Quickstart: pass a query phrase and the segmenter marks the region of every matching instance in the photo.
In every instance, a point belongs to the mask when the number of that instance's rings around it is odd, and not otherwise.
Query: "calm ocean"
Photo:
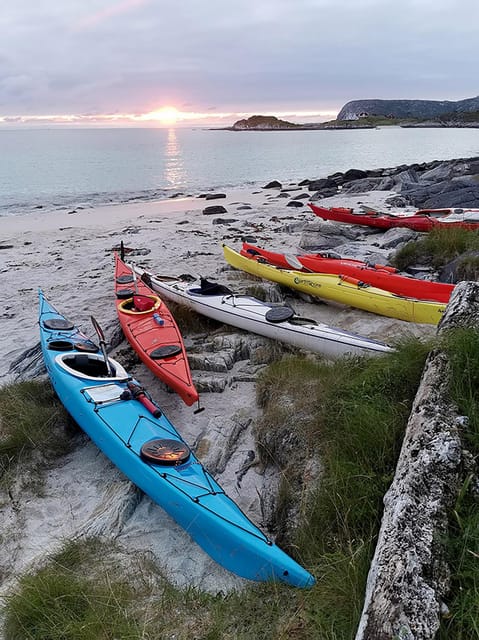
[[[288,182],[324,177],[329,174],[351,168],[369,169],[421,162],[479,155],[479,129],[416,129],[385,128],[376,130],[332,131],[237,132],[194,129],[130,129],[68,130],[64,129],[0,130],[0,215],[12,215],[42,207],[46,211],[59,208],[88,207],[97,204],[156,199],[178,193],[195,194],[211,189],[223,189],[234,186],[261,185],[273,179]]]

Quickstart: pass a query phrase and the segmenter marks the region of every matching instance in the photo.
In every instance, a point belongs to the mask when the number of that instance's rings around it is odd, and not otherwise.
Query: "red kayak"
[[[440,210],[420,210],[414,214],[406,215],[396,215],[378,212],[354,213],[352,209],[339,207],[326,208],[308,203],[314,214],[326,220],[352,224],[364,225],[381,229],[402,228],[408,228],[420,232],[426,232],[436,228],[462,228],[470,230],[479,230],[479,218],[476,222],[473,218],[478,218],[478,214],[468,216],[467,212],[473,212],[477,210],[459,210],[465,213],[450,213],[457,210],[444,209]]]
[[[176,392],[188,406],[198,401],[198,393],[193,383],[189,365],[181,334],[171,313],[163,301],[140,279],[135,278],[129,266],[128,267],[115,252],[115,287],[117,312],[124,335],[145,365],[160,379]]]
[[[400,275],[394,267],[377,264],[370,264],[359,260],[336,258],[320,254],[311,254],[292,256],[287,254],[275,253],[247,243],[243,243],[241,254],[252,259],[263,258],[269,263],[275,266],[288,269],[301,267],[304,271],[353,277],[362,282],[396,294],[421,300],[427,300],[447,303],[455,285],[416,279],[411,277]]]

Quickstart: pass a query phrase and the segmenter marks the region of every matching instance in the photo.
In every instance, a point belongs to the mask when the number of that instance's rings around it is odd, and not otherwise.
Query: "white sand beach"
[[[278,190],[231,189],[226,198],[208,201],[194,198],[106,206],[72,212],[38,212],[28,215],[2,218],[0,269],[6,283],[2,295],[2,332],[0,338],[0,384],[13,380],[8,373],[11,362],[38,343],[37,308],[37,288],[42,288],[47,298],[90,336],[96,337],[89,317],[94,314],[109,338],[118,327],[113,294],[113,249],[123,241],[127,247],[147,251],[135,261],[159,273],[175,275],[183,273],[199,274],[234,286],[244,277],[226,265],[221,250],[222,241],[239,250],[242,236],[253,236],[260,246],[294,252],[300,240],[302,227],[316,218],[306,205],[299,209],[285,206],[288,200],[278,197]],[[150,552],[177,585],[192,584],[211,591],[229,590],[242,582],[216,565],[155,505],[145,499],[124,522],[117,514],[133,500],[122,477],[90,443],[81,454],[75,452],[49,475],[46,496],[22,507],[23,528],[18,532],[18,516],[7,506],[3,506],[4,535],[16,531],[5,552],[15,559],[10,569],[20,572],[67,539],[86,531],[106,533],[134,549]],[[236,362],[235,374],[222,393],[201,393],[201,404],[206,410],[196,415],[139,364],[132,373],[146,386],[188,443],[194,446],[206,443],[202,462],[216,470],[219,482],[254,522],[262,525],[262,509],[258,495],[275,481],[253,467],[238,480],[238,475],[255,443],[251,431],[245,426],[256,415],[254,379]],[[407,323],[348,308],[295,298],[294,307],[302,315],[388,342],[402,334],[433,335],[436,327]],[[323,200],[327,204],[355,206],[360,202],[379,208],[390,193],[380,192]],[[202,215],[203,208],[222,204],[228,212],[218,215]],[[114,532],[105,525],[105,500],[109,501],[107,522],[116,521]],[[120,499],[111,501],[112,487],[120,487]],[[104,469],[108,469],[108,482],[102,481]],[[42,527],[41,537],[31,534]],[[184,336],[187,349],[190,337]],[[48,530],[42,525],[48,519]]]

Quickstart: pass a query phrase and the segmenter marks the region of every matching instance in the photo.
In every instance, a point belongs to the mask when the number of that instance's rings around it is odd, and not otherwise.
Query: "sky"
[[[296,122],[330,121],[347,101],[358,99],[413,99],[458,100],[479,95],[478,70],[479,0],[269,0],[17,0],[2,3],[0,15],[0,126],[60,124],[79,126],[164,126],[198,124],[232,125],[239,118],[255,114],[274,115]]]

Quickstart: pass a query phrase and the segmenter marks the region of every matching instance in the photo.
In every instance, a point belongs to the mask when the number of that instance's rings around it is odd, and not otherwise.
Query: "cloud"
[[[454,0],[404,0],[401,6],[388,0],[296,0],[242,0],[225,4],[223,0],[161,0],[70,0],[66,3],[48,0],[39,3],[19,0],[4,7],[0,18],[0,116],[71,113],[145,112],[170,104],[204,113],[214,105],[217,111],[265,112],[270,111],[339,109],[347,100],[365,98],[408,98],[457,99],[476,96],[477,24],[479,20],[479,3],[475,0],[461,0],[460,9]]]

